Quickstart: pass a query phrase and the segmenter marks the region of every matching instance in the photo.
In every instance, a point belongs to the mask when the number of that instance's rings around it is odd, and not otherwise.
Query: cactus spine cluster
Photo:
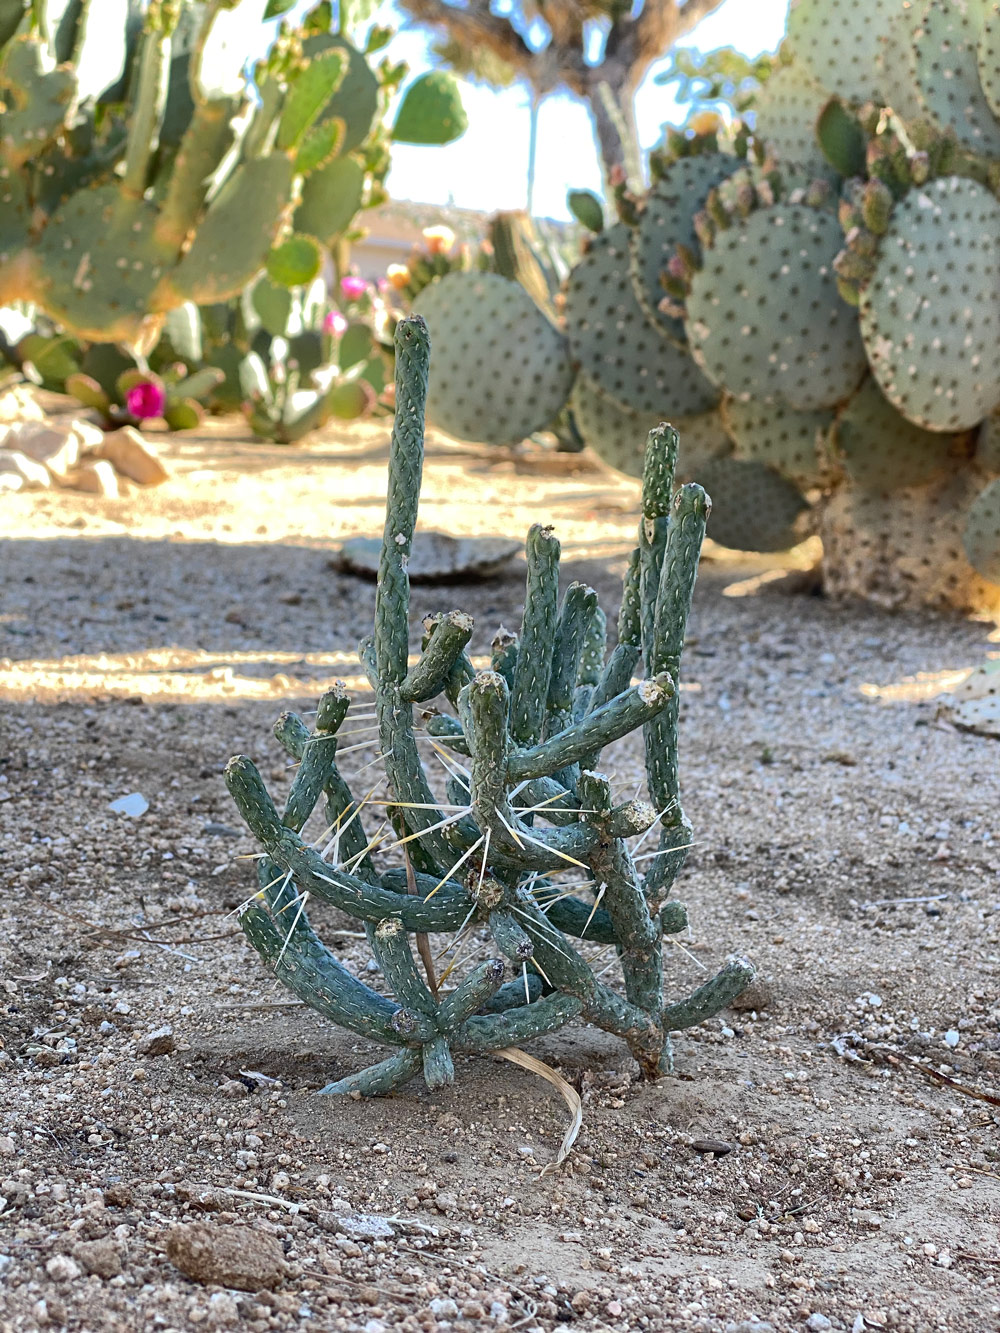
[[[489,669],[476,671],[467,652],[474,621],[456,610],[427,618],[420,658],[410,665],[408,559],[417,516],[430,345],[426,324],[414,315],[396,329],[396,408],[373,636],[360,643],[359,656],[372,685],[393,839],[381,845],[363,829],[366,802],[353,796],[337,766],[338,734],[351,702],[341,686],[321,697],[313,731],[291,713],[280,717],[274,733],[299,765],[281,814],[251,760],[238,756],[227,764],[226,782],[243,818],[262,847],[257,890],[240,913],[244,932],[275,975],[312,1007],[343,1027],[393,1049],[388,1059],[328,1084],[324,1093],[385,1093],[421,1072],[432,1089],[454,1079],[453,1054],[507,1048],[581,1018],[623,1038],[645,1074],[653,1078],[670,1064],[670,1033],[699,1022],[729,1003],[752,979],[752,967],[739,957],[683,1000],[664,1003],[663,936],[684,929],[687,910],[670,895],[692,835],[680,803],[677,763],[678,680],[684,633],[710,501],[700,486],[672,487],[678,436],[664,425],[649,433],[639,541],[626,574],[616,647],[606,653],[606,621],[593,590],[574,582],[559,600],[559,543],[550,528],[536,524],[527,539],[527,589],[521,634],[497,633]],[[377,991],[356,978],[322,943],[302,910],[307,896],[328,902],[362,922],[385,985]],[[411,936],[460,935],[488,931],[492,954],[447,991],[415,961]],[[599,765],[602,748],[639,728],[643,731],[650,802],[616,799]],[[621,966],[621,988],[598,979],[584,952],[589,941],[615,947]],[[443,800],[419,752],[422,743],[444,755],[448,778]],[[658,844],[649,860],[633,860],[629,839],[658,829]],[[303,837],[305,823],[319,803],[325,828],[318,840]],[[563,888],[559,877],[568,870],[586,887]],[[641,659],[646,677],[631,683]]]

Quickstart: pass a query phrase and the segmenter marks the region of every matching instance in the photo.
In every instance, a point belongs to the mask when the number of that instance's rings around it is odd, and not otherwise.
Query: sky
[[[497,93],[483,86],[463,83],[462,93],[470,127],[455,144],[440,147],[395,146],[387,185],[392,198],[446,204],[485,211],[525,208],[530,118],[528,90],[520,85]],[[601,177],[588,113],[583,103],[567,94],[549,96],[543,103],[539,115],[534,212],[539,216],[567,219],[566,196],[570,189],[589,189],[601,194]],[[706,51],[732,45],[749,57],[776,48],[784,32],[789,0],[728,0],[684,39],[682,44]],[[652,147],[660,138],[664,123],[678,123],[685,118],[670,89],[655,85],[654,76],[665,67],[665,62],[652,68],[637,95],[637,117],[642,148]],[[411,64],[411,76],[433,65],[426,32],[401,28],[386,52]],[[379,20],[400,26],[403,16],[387,7],[380,11]]]

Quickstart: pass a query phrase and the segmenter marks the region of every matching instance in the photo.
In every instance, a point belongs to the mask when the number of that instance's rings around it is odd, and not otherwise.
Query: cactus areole
[[[242,929],[271,971],[298,996],[333,1022],[392,1050],[382,1062],[329,1083],[323,1093],[386,1093],[421,1072],[431,1089],[454,1080],[453,1055],[508,1048],[581,1018],[624,1039],[646,1076],[655,1077],[670,1065],[670,1033],[703,1021],[730,1003],[753,979],[751,964],[735,956],[694,992],[668,1003],[664,998],[663,936],[684,930],[688,913],[671,894],[692,836],[681,806],[677,764],[678,677],[681,651],[710,501],[697,484],[673,488],[678,435],[664,424],[649,432],[638,544],[627,569],[615,648],[606,652],[606,620],[593,590],[575,582],[559,598],[559,543],[550,528],[536,524],[527,538],[527,591],[520,635],[502,629],[494,637],[490,670],[476,670],[466,650],[475,631],[471,617],[455,611],[427,617],[421,655],[410,664],[408,563],[420,490],[430,339],[422,317],[401,320],[396,331],[396,402],[374,630],[358,649],[374,695],[382,773],[374,794],[356,800],[337,767],[338,734],[353,702],[340,684],[321,697],[313,731],[295,714],[282,714],[274,734],[299,764],[282,812],[276,808],[255,765],[244,755],[229,760],[225,780],[244,820],[261,846],[257,889],[241,910]],[[356,978],[313,932],[305,908],[316,897],[361,921],[382,977],[378,990]],[[638,729],[643,735],[650,802],[620,798],[599,768],[603,747]],[[596,954],[616,953],[621,980],[601,979]],[[477,940],[487,955],[461,976],[454,965]],[[393,834],[365,829],[371,811],[378,811]],[[647,852],[636,858],[634,840],[647,836]],[[303,832],[318,804],[317,832]]]

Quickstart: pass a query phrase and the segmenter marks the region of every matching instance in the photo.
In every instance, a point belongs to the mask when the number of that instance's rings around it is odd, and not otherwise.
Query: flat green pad
[[[809,533],[809,505],[797,487],[785,478],[759,462],[722,458],[705,461],[696,479],[707,491],[713,503],[707,531],[712,540],[731,549],[762,552],[787,550],[801,542]]]
[[[245,161],[226,182],[213,201],[199,226],[192,244],[176,270],[173,286],[182,299],[204,304],[225,300],[238,294],[263,266],[281,222],[281,210],[274,203],[288,199],[292,181],[292,164],[283,154],[274,154]]]
[[[816,139],[815,130],[817,120],[830,94],[813,80],[803,65],[794,63],[777,69],[767,81],[757,99],[755,133],[779,164],[804,168],[811,174],[829,175],[832,170],[826,163]]]
[[[638,226],[632,229],[630,239],[630,270],[636,295],[644,313],[669,335],[677,339],[684,340],[683,322],[660,312],[658,305],[666,295],[660,279],[679,242],[695,250],[697,245],[693,224],[694,215],[701,209],[710,190],[730,175],[741,163],[732,154],[706,153],[674,161],[649,191]]]
[[[1000,403],[1000,205],[984,186],[962,177],[942,177],[912,191],[894,210],[889,231],[883,239],[875,273],[860,299],[860,324],[871,367],[886,397],[909,419],[928,430],[953,431],[973,428]]]
[[[102,342],[133,340],[148,316],[151,295],[172,255],[159,248],[154,240],[155,209],[150,203],[125,196],[116,185],[108,185],[72,195],[56,212],[38,242],[40,299],[49,315],[71,328],[76,336]]]
[[[16,38],[5,47],[0,58],[0,100],[4,107],[0,123],[0,160],[11,166],[19,165],[38,155],[63,127],[76,96],[76,78],[73,70],[65,66],[57,66],[44,43],[37,37],[24,35]]]
[[[1000,411],[995,412],[982,423],[976,443],[975,463],[989,473],[1000,474]]]
[[[433,423],[458,438],[498,445],[514,444],[549,424],[564,406],[572,388],[574,373],[566,338],[553,326],[520,285],[496,274],[455,272],[421,290],[413,309],[426,319],[431,337],[430,385],[426,413]]]
[[[923,0],[920,25],[913,34],[916,79],[919,97],[926,112],[943,131],[952,133],[961,144],[976,154],[1000,156],[1000,123],[994,115],[980,83],[977,53],[983,9],[982,0]]]
[[[565,313],[572,354],[586,374],[605,392],[634,411],[659,414],[660,419],[706,411],[715,405],[718,395],[684,351],[669,341],[646,316],[637,301],[629,276],[629,229],[619,222],[592,239],[589,250],[571,272],[567,283]]]
[[[885,29],[881,36],[876,61],[878,73],[877,77],[886,103],[907,123],[923,118],[923,111],[916,82],[916,54],[912,37],[919,24],[919,6],[911,5],[893,12]]]
[[[28,231],[31,209],[22,174],[18,170],[0,166],[0,264],[5,264],[28,243]]]
[[[977,47],[977,62],[979,77],[983,95],[994,116],[1000,119],[1000,0],[994,0],[989,6],[980,31]]]
[[[350,42],[338,36],[318,34],[303,42],[303,53],[308,59],[330,50],[340,50],[348,56],[348,62],[344,77],[318,117],[317,124],[322,124],[336,117],[345,123],[344,139],[339,146],[340,155],[347,154],[359,146],[368,135],[378,108],[378,83],[363,55]]]
[[[786,36],[796,56],[812,79],[824,88],[846,100],[857,103],[880,102],[881,92],[876,63],[881,40],[887,31],[891,17],[900,8],[900,0],[867,0],[863,3],[844,4],[844,0],[794,0],[787,22]]]
[[[993,583],[1000,584],[1000,478],[990,482],[974,499],[969,509],[963,534],[963,545],[969,562],[981,576]]]
[[[296,211],[294,221],[295,230],[315,237],[330,246],[351,222],[361,206],[365,182],[365,173],[361,162],[353,157],[339,157],[308,175],[302,184],[301,201]]]
[[[611,399],[584,374],[579,373],[569,402],[578,429],[587,444],[608,465],[630,476],[641,478],[647,437],[650,430],[660,423],[655,414],[635,412]],[[678,431],[680,442],[676,479],[682,481],[696,478],[703,461],[730,453],[731,445],[717,410],[699,414],[672,418],[670,424]]]
[[[687,302],[686,330],[691,351],[709,378],[735,397],[745,400],[781,401],[802,411],[831,407],[852,393],[865,371],[865,356],[854,311],[838,295],[832,262],[844,242],[836,217],[803,204],[787,204],[764,208],[717,235],[713,246],[703,253],[703,268],[694,274]]]
[[[828,410],[799,411],[780,403],[764,403],[757,400],[742,402],[736,399],[726,399],[722,410],[726,428],[734,444],[738,458],[760,462],[772,468],[804,490],[820,485],[824,481],[823,449],[828,431],[833,421],[833,413]]]
[[[922,485],[953,467],[959,446],[965,437],[924,430],[901,415],[883,395],[875,380],[869,377],[845,407],[838,420],[835,431],[835,446],[845,469],[853,482],[866,489],[890,492],[898,489]]]

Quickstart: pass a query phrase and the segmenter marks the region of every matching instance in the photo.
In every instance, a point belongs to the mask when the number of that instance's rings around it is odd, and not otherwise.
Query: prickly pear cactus
[[[762,207],[718,231],[702,252],[702,266],[692,274],[686,305],[685,326],[692,353],[709,378],[737,399],[777,400],[803,412],[831,407],[851,393],[865,373],[865,354],[855,316],[839,295],[832,264],[844,241],[836,216],[803,200]]]
[[[372,185],[388,169],[388,153],[367,140],[382,93],[366,59],[343,38],[316,33],[306,38],[283,28],[250,79],[241,72],[253,40],[245,25],[258,22],[263,6],[155,0],[140,9],[129,0],[102,0],[102,4],[67,5],[33,7],[41,17],[10,35],[0,26],[0,175],[4,208],[0,229],[0,302],[22,301],[39,307],[78,339],[123,342],[148,352],[168,312],[187,302],[212,303],[235,297],[264,265],[300,260],[287,280],[303,282],[302,262],[317,270],[322,258],[319,243],[309,236],[285,237],[294,200],[314,170],[334,167],[338,154],[367,143],[365,164],[347,158]],[[345,195],[350,211],[336,210],[344,228],[362,203],[361,189]],[[327,215],[336,202],[326,190]]]
[[[724,401],[722,411],[726,429],[733,442],[737,458],[762,463],[779,473],[804,491],[822,484],[827,476],[826,447],[827,437],[834,418],[830,410],[798,411],[779,402],[771,403],[731,398]]]
[[[658,414],[690,415],[708,411],[718,400],[718,391],[708,382],[683,348],[668,339],[642,312],[629,278],[630,253],[628,228],[619,222],[592,239],[588,251],[570,273],[566,289],[565,314],[572,352],[582,370],[608,395],[634,411]]]
[[[912,421],[929,430],[951,432],[973,428],[1000,403],[1000,201],[979,182],[958,176],[945,176],[915,187],[893,208],[886,232],[879,241],[874,273],[860,295],[860,326],[871,368],[887,398]],[[926,295],[913,287],[917,273]]]
[[[497,445],[514,444],[551,423],[568,400],[574,374],[566,339],[518,284],[493,273],[453,272],[421,291],[413,307],[428,323],[435,347],[427,409],[430,422],[459,438]]]
[[[337,1072],[323,1093],[387,1093],[420,1073],[431,1090],[454,1081],[454,1055],[511,1047],[580,1018],[624,1039],[646,1077],[655,1077],[670,1065],[669,1032],[700,1022],[732,1001],[753,977],[751,965],[736,957],[686,998],[665,1003],[663,936],[684,929],[687,911],[669,895],[692,834],[680,804],[676,756],[679,661],[709,500],[696,484],[672,493],[677,437],[668,426],[650,433],[639,540],[626,581],[616,649],[605,654],[605,619],[593,590],[577,583],[559,591],[559,544],[551,528],[536,524],[527,540],[527,590],[520,636],[503,631],[494,639],[491,669],[475,670],[467,653],[476,626],[456,610],[427,618],[422,655],[410,666],[408,560],[416,520],[422,465],[423,413],[430,357],[426,324],[418,317],[401,320],[396,331],[396,404],[374,632],[358,649],[373,692],[384,776],[386,818],[393,836],[366,832],[369,798],[355,799],[338,767],[339,734],[353,702],[341,686],[321,697],[313,730],[293,714],[281,715],[274,732],[298,765],[283,810],[277,808],[252,760],[240,755],[227,764],[226,780],[237,807],[261,847],[257,887],[240,910],[242,929],[273,974],[325,1018],[392,1051],[382,1062],[356,1073]],[[363,924],[381,977],[377,987],[359,979],[321,942],[304,910],[310,898],[332,904]],[[644,729],[650,803],[618,794],[598,766],[602,748],[639,727]],[[459,978],[452,964],[438,974],[439,959],[478,939],[487,956]],[[631,855],[630,840],[658,827],[660,842],[644,873]],[[619,972],[602,980],[593,964],[593,943],[616,948]],[[444,797],[423,756],[449,750]],[[317,804],[319,829],[305,830]],[[645,679],[630,683],[641,657]]]
[[[845,5],[839,0],[794,0],[789,12],[786,36],[796,58],[816,85],[836,93],[845,100],[859,103],[881,103],[882,93],[878,57],[893,17],[901,8],[900,0],[869,0],[865,5]]]
[[[582,372],[577,377],[570,400],[570,405],[577,428],[586,444],[609,466],[636,478],[642,477],[645,453],[644,441],[656,422],[652,414],[635,412],[613,400]],[[681,441],[675,475],[684,480],[696,479],[703,463],[708,459],[723,456],[731,452],[732,445],[718,410],[712,410],[704,413],[675,418],[673,423]]]
[[[1000,586],[974,567],[971,558],[982,559],[988,548],[988,523],[984,509],[978,513],[973,527],[985,544],[969,543],[965,523],[987,478],[974,467],[958,466],[946,477],[921,486],[882,492],[847,486],[836,491],[821,510],[820,529],[824,552],[824,585],[832,597],[863,600],[891,610],[917,605],[943,610],[996,614],[1000,609]],[[994,568],[984,560],[984,569]]]
[[[851,482],[865,489],[886,492],[921,486],[954,470],[955,463],[972,454],[973,438],[970,432],[955,434],[925,431],[898,413],[886,399],[873,378],[867,378],[841,411],[836,422],[833,447]]]
[[[637,298],[645,314],[675,340],[685,341],[683,322],[666,314],[661,308],[667,293],[663,280],[680,244],[694,250],[698,244],[693,220],[710,190],[730,175],[739,162],[730,153],[702,152],[691,156],[680,157],[665,165],[660,177],[650,189],[630,238],[630,269]]]
[[[796,545],[811,534],[814,524],[813,514],[805,497],[791,481],[763,463],[732,458],[720,458],[702,463],[697,473],[713,496],[713,508],[708,535],[721,545],[738,550],[763,552],[784,551]]]

